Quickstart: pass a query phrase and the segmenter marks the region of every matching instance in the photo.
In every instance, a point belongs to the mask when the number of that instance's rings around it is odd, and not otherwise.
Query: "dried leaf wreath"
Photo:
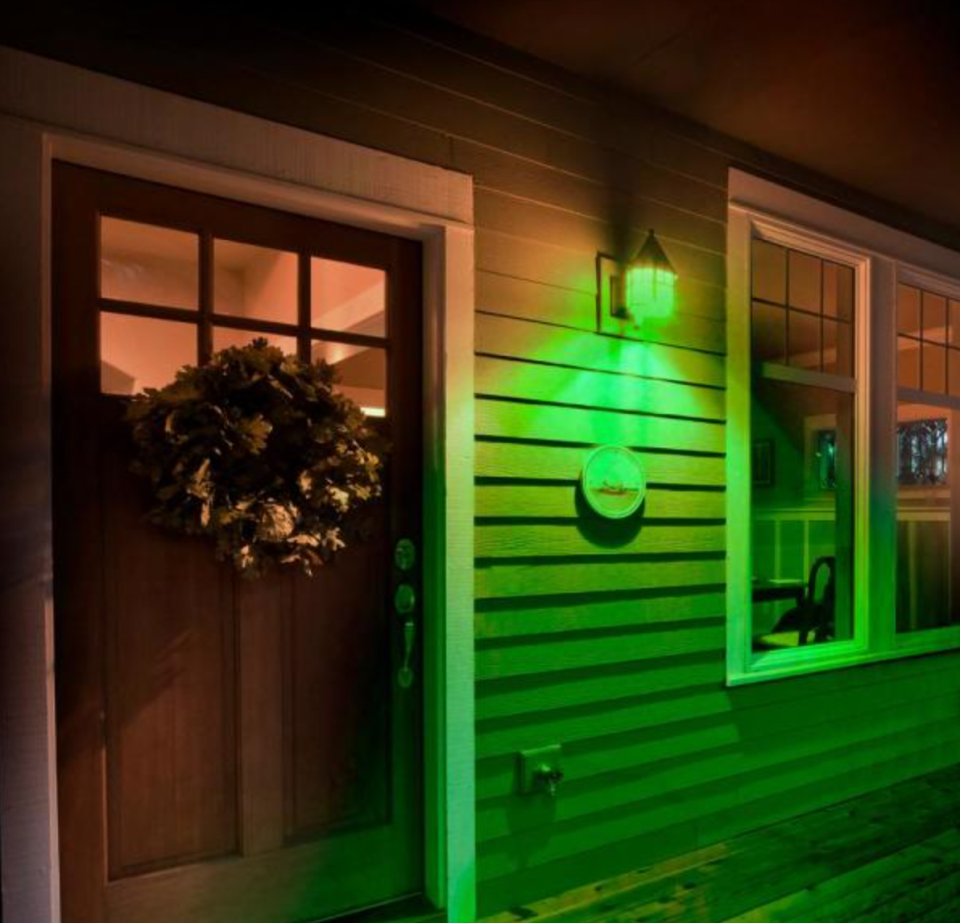
[[[186,534],[213,537],[218,559],[230,559],[245,576],[259,575],[272,563],[300,565],[308,575],[345,545],[344,528],[352,511],[381,494],[382,445],[357,405],[334,391],[335,373],[326,362],[308,363],[285,354],[261,338],[246,346],[219,351],[207,365],[183,367],[171,384],[159,389],[149,388],[132,399],[126,411],[137,453],[131,469],[149,479],[155,495],[150,521]]]

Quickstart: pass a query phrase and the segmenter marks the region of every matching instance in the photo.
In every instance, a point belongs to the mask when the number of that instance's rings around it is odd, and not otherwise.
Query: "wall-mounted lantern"
[[[650,229],[642,246],[632,261],[624,263],[606,254],[597,254],[598,307],[598,328],[600,332],[628,336],[639,336],[644,321],[667,319],[674,311],[676,296],[675,289],[677,274],[670,260],[656,236],[654,230]]]

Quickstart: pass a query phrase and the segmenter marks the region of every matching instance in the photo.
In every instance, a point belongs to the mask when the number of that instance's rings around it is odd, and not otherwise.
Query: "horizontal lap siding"
[[[960,675],[954,657],[917,659],[733,690],[724,689],[724,257],[728,153],[735,145],[670,117],[619,104],[578,81],[482,42],[430,28],[340,24],[282,28],[234,17],[213,51],[203,30],[127,21],[122,42],[82,41],[82,22],[67,45],[49,37],[47,50],[90,66],[337,137],[472,173],[476,181],[477,651],[478,838],[481,912],[489,913],[820,806],[960,759]],[[644,325],[645,343],[599,337],[596,325],[596,252],[635,248],[652,225],[679,271],[675,316]],[[650,488],[639,530],[612,536],[577,506],[576,485],[585,451],[605,441],[630,445],[644,462]],[[516,751],[552,743],[563,743],[566,778],[555,802],[516,793]]]

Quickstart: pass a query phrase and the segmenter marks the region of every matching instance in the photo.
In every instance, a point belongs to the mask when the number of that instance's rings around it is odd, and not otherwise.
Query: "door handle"
[[[409,689],[414,681],[414,672],[410,664],[413,655],[416,636],[416,625],[412,618],[408,617],[403,623],[403,661],[397,676],[399,686],[404,689]]]
[[[413,618],[413,613],[417,602],[415,589],[410,583],[402,583],[397,586],[393,599],[395,612],[403,618],[403,659],[397,675],[398,682],[401,688],[407,689],[412,686],[414,679],[414,672],[411,666],[416,640],[416,624]]]

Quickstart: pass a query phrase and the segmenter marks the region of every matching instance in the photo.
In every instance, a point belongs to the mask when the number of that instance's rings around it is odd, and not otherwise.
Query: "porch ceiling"
[[[960,226],[960,18],[955,4],[941,0],[808,0],[802,3],[755,0],[509,0],[409,0],[421,8],[464,27],[599,82],[629,92],[779,156],[954,227]]]

